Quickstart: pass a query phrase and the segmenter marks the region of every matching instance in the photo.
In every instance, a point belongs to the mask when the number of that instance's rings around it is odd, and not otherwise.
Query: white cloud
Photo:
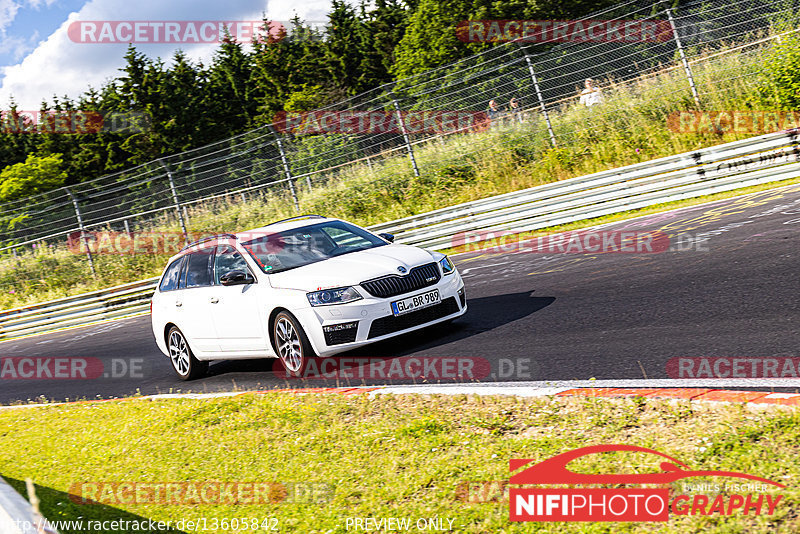
[[[0,108],[6,107],[13,96],[20,109],[37,109],[42,100],[50,101],[54,95],[77,98],[91,86],[97,88],[119,74],[119,69],[124,66],[123,58],[127,45],[117,44],[84,44],[72,42],[66,32],[71,22],[78,21],[127,20],[135,21],[194,20],[260,20],[264,12],[274,20],[288,20],[295,12],[306,20],[324,20],[331,0],[310,0],[300,5],[294,0],[278,0],[267,5],[264,0],[229,0],[224,3],[200,3],[195,0],[141,0],[134,2],[127,0],[91,0],[78,11],[71,13],[61,26],[18,64],[0,69]],[[180,46],[190,58],[208,63],[217,45],[200,44]],[[167,44],[137,45],[138,50],[152,57],[170,58],[178,46]],[[16,14],[17,4],[10,0],[0,0],[0,28],[2,28],[4,8],[10,22]],[[33,5],[53,0],[31,0]],[[19,43],[10,46],[23,46]]]
[[[34,50],[39,39],[39,35],[37,31],[32,36],[26,38],[15,36],[6,36],[0,40],[0,56],[5,55],[11,55],[15,61],[20,60],[33,50]]]
[[[2,33],[13,21],[17,13],[21,6],[13,0],[0,0],[0,33]]]

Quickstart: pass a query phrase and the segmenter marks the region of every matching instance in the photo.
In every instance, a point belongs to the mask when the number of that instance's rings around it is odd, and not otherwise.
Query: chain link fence
[[[679,4],[636,0],[625,2],[570,23],[571,39],[515,39],[515,32],[483,53],[383,86],[318,111],[385,118],[380,127],[302,135],[296,129],[265,126],[216,143],[92,180],[0,206],[0,250],[9,255],[20,247],[61,240],[68,235],[92,229],[129,231],[161,214],[174,214],[186,231],[187,207],[225,196],[246,199],[265,192],[301,211],[303,195],[339,181],[356,167],[373,169],[376,181],[434,174],[444,166],[462,165],[489,143],[503,143],[502,136],[494,135],[497,125],[517,128],[514,148],[536,154],[586,140],[586,131],[602,117],[625,118],[624,104],[605,103],[586,108],[583,122],[553,121],[553,116],[576,105],[589,77],[606,92],[622,91],[656,73],[672,72],[674,82],[652,89],[674,97],[684,108],[704,109],[722,103],[708,100],[723,84],[748,83],[757,72],[732,66],[729,71],[716,71],[715,78],[694,74],[695,66],[725,56],[760,53],[778,34],[794,32],[800,0],[706,0]],[[419,148],[438,142],[446,148],[435,158],[421,157]],[[429,127],[417,128],[408,118],[423,111],[434,117]],[[590,27],[599,20],[605,32],[599,39]],[[445,113],[456,113],[449,128],[441,127]],[[635,22],[639,32],[624,33]],[[573,38],[583,30],[587,38]]]

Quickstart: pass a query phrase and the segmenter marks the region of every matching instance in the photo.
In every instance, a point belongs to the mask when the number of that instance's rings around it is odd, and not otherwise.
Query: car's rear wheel
[[[291,314],[285,311],[279,313],[275,318],[273,325],[273,338],[277,354],[288,376],[295,377],[303,377],[308,365],[309,359],[315,356],[305,333],[296,318]]]
[[[174,370],[181,380],[187,381],[199,378],[205,375],[208,369],[208,362],[200,361],[196,359],[191,350],[185,337],[177,327],[173,325],[170,329],[167,336],[167,344],[169,353],[169,357]]]

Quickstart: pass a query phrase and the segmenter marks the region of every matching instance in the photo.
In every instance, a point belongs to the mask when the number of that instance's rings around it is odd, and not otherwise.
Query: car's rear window
[[[178,288],[181,274],[181,270],[185,257],[181,257],[171,263],[165,272],[160,283],[159,288],[160,291],[170,291]]]
[[[276,273],[314,263],[340,255],[385,245],[385,241],[366,231],[343,221],[330,221],[265,235],[242,244],[265,273]]]
[[[185,287],[189,288],[196,287],[211,286],[211,272],[213,260],[213,249],[209,249],[196,252],[189,255],[185,269],[186,275]]]

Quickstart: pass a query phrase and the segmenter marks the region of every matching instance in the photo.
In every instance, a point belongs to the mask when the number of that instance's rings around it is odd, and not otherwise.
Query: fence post
[[[551,143],[554,148],[558,145],[556,139],[543,96],[540,89],[533,65],[529,55],[525,49],[517,41],[517,44],[524,55],[531,78],[533,82],[536,94],[540,105],[540,109],[546,123]]]
[[[397,101],[392,93],[392,102],[395,109],[398,122],[400,126],[409,157],[412,163],[413,171],[416,177],[420,176],[419,168],[418,167],[411,142],[406,130],[401,110]]]
[[[89,246],[88,239],[85,234],[85,230],[79,205],[77,200],[69,188],[65,188],[66,191],[73,205],[75,211],[80,233],[80,237],[83,242],[90,267],[93,277],[97,276],[92,254]]]
[[[189,244],[188,234],[184,217],[178,198],[171,169],[163,159],[159,160],[159,161],[165,169],[167,174],[175,209],[176,209],[185,240],[185,244]]]
[[[285,153],[281,139],[277,132],[270,124],[269,128],[273,135],[276,141],[277,147],[279,151],[285,176],[287,178],[294,204],[297,212],[300,213],[300,209],[299,202],[291,171],[288,164],[288,160]],[[310,180],[309,182],[309,189],[310,187]]]
[[[698,109],[700,109],[701,105],[698,93],[690,66],[688,61],[673,17],[671,8],[666,7],[665,11],[666,11],[675,42],[689,82],[695,103]]]

